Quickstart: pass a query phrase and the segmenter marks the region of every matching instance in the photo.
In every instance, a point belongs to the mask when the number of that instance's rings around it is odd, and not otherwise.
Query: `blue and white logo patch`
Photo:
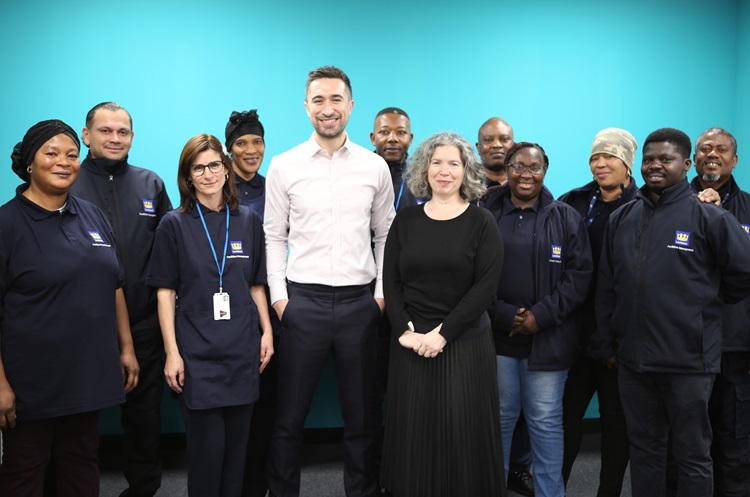
[[[153,200],[149,199],[142,199],[143,208],[144,212],[149,213],[155,213],[154,203]]]
[[[679,246],[690,247],[690,232],[686,232],[677,230],[675,236],[674,244]]]
[[[746,224],[741,224],[742,228],[748,233],[750,234],[750,225]]]
[[[104,241],[100,234],[96,231],[88,231],[89,234],[95,243],[104,243]]]
[[[231,249],[231,253],[234,254],[244,254],[242,243],[242,241],[231,241],[230,243]]]
[[[561,260],[562,256],[562,246],[558,245],[551,245],[551,257],[552,259]]]

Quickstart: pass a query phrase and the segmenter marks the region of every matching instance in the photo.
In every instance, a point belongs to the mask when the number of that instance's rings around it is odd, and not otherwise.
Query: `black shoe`
[[[517,493],[529,497],[533,497],[535,494],[532,475],[527,471],[513,471],[509,473],[507,485],[509,490],[512,490]]]

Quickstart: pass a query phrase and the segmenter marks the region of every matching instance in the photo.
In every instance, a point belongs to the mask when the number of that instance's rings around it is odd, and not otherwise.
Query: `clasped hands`
[[[518,308],[514,317],[512,328],[509,335],[511,337],[517,334],[522,335],[533,335],[539,331],[539,326],[532,311],[524,308]]]
[[[404,332],[399,338],[399,342],[402,347],[412,350],[419,355],[426,358],[433,358],[442,353],[447,342],[443,336],[439,333],[442,327],[442,323],[426,334],[417,333],[410,329]]]

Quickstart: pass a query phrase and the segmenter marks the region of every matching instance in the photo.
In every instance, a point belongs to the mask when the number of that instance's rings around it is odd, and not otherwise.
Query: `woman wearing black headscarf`
[[[15,197],[0,208],[0,427],[3,431],[3,460],[0,466],[0,496],[42,496],[45,466],[50,459],[56,464],[57,497],[94,497],[99,495],[98,440],[98,416],[101,408],[125,402],[125,391],[136,387],[139,372],[133,349],[122,287],[123,275],[116,251],[112,231],[103,214],[92,204],[67,194],[78,175],[80,144],[76,133],[61,120],[41,121],[30,128],[11,156],[13,170],[25,182],[17,188]]]

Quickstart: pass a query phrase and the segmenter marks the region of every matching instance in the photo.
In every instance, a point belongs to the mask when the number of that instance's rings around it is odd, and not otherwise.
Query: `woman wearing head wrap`
[[[235,186],[240,204],[250,207],[263,219],[265,204],[265,177],[258,172],[262,164],[265,150],[264,128],[258,117],[257,109],[242,112],[233,111],[225,128],[225,145],[230,157],[235,176]],[[278,371],[277,362],[273,356],[260,377],[260,397],[254,406],[249,438],[242,497],[265,497],[268,491],[267,471],[267,458],[273,424],[276,416],[276,408],[278,401]],[[276,312],[269,312],[274,338],[275,349],[280,325]],[[270,296],[266,285],[266,299],[270,302]]]
[[[253,407],[259,396],[259,375],[267,365],[273,353],[272,333],[264,286],[266,282],[265,249],[262,222],[257,213],[239,203],[234,186],[234,172],[218,138],[202,133],[190,139],[183,148],[178,167],[178,184],[180,192],[180,207],[164,216],[158,226],[146,284],[157,289],[158,310],[166,355],[165,374],[168,386],[179,395],[186,430],[188,458],[188,495],[192,497],[216,496],[239,497],[242,492],[244,467]]]
[[[263,220],[265,203],[265,178],[257,172],[262,164],[265,150],[264,133],[264,128],[258,117],[257,110],[253,109],[249,111],[239,112],[233,111],[225,128],[225,146],[231,160],[235,175],[235,182],[238,198],[242,205],[247,205],[257,212]]]
[[[45,467],[49,460],[56,462],[57,497],[99,496],[98,441],[98,416],[101,408],[124,402],[124,393],[137,385],[138,367],[134,353],[123,292],[123,272],[118,260],[112,230],[104,215],[92,204],[67,194],[79,171],[79,141],[75,132],[61,120],[41,121],[30,128],[11,156],[13,169],[25,182],[17,188],[16,197],[0,208],[0,426],[3,430],[3,460],[0,466],[0,495],[42,495]]]
[[[567,375],[578,354],[576,312],[586,297],[593,267],[588,239],[582,219],[571,207],[554,199],[543,183],[550,161],[540,145],[528,142],[518,142],[507,151],[505,161],[509,182],[489,196],[486,206],[493,214],[505,244],[505,260],[495,299],[489,309],[495,340],[502,435],[506,462],[515,426],[521,410],[528,426],[531,449],[535,495],[539,497],[565,497],[561,470],[563,455],[562,396]]]
[[[628,441],[617,381],[617,369],[611,369],[589,355],[589,339],[596,327],[594,308],[594,292],[598,265],[606,225],[611,212],[636,197],[637,187],[631,173],[638,144],[628,130],[608,128],[601,131],[595,136],[589,159],[589,166],[595,180],[564,195],[559,199],[572,206],[584,219],[589,236],[595,269],[593,281],[585,302],[581,308],[581,325],[580,342],[582,354],[570,370],[565,389],[563,415],[565,448],[563,466],[563,475],[566,485],[581,444],[583,417],[595,391],[598,395],[601,428],[601,464],[598,497],[619,497],[628,460]]]

